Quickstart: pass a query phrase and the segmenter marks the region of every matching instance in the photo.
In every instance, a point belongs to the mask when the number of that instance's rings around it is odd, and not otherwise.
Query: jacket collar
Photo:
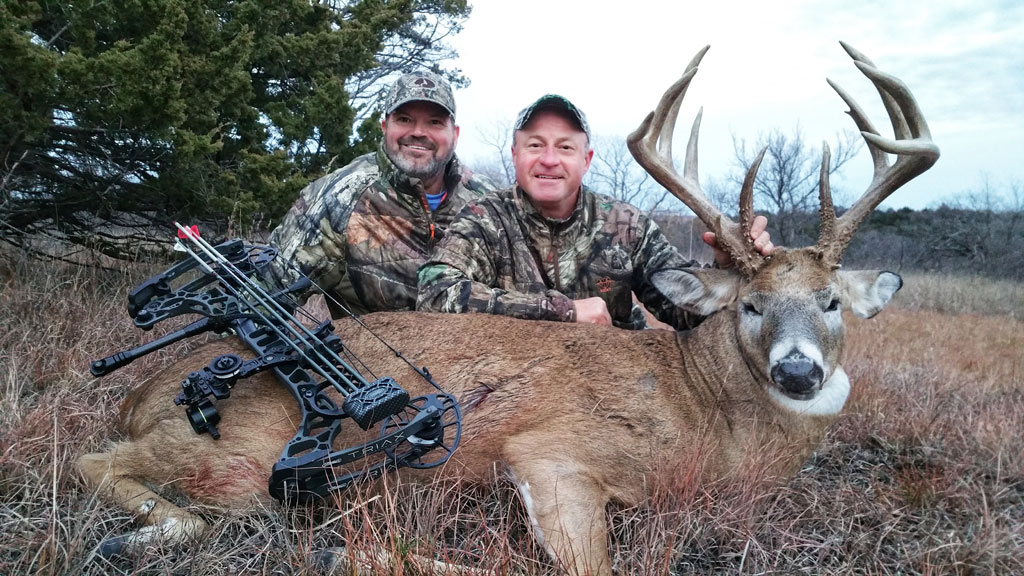
[[[577,196],[575,207],[567,219],[558,219],[545,217],[538,211],[523,189],[516,183],[514,187],[514,201],[518,210],[524,215],[531,226],[542,226],[557,231],[565,230],[577,224],[586,224],[591,218],[590,202],[592,195],[586,187],[582,186]]]

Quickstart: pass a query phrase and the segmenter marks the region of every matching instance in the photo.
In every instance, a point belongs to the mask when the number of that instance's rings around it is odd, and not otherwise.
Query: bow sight
[[[371,479],[399,467],[430,468],[446,462],[458,445],[461,433],[461,414],[456,400],[442,391],[426,370],[410,366],[440,393],[412,398],[393,378],[383,377],[368,381],[338,354],[351,354],[335,334],[329,320],[309,329],[294,316],[298,306],[290,295],[307,290],[312,283],[305,277],[286,289],[269,294],[258,281],[277,253],[273,247],[248,245],[236,239],[212,247],[194,231],[179,225],[177,249],[186,252],[189,257],[137,286],[128,296],[128,311],[136,326],[147,331],[162,320],[186,314],[200,315],[199,319],[148,343],[91,363],[90,372],[99,377],[181,339],[207,332],[236,334],[256,355],[247,361],[232,353],[215,357],[207,366],[186,376],[174,403],[183,406],[193,430],[219,438],[220,416],[212,399],[226,400],[237,382],[269,369],[297,400],[302,416],[295,436],[285,446],[269,478],[269,493],[279,500],[288,502],[326,496],[357,481]],[[380,422],[380,436],[374,440],[342,450],[332,450],[344,418],[350,418],[365,431]],[[336,475],[335,468],[380,453],[383,459],[356,472]],[[340,407],[328,393],[333,390],[345,398]],[[445,444],[445,433],[451,427],[454,436]],[[441,447],[433,459],[429,453]]]

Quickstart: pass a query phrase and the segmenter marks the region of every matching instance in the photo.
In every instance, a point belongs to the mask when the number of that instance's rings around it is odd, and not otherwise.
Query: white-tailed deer
[[[697,182],[696,153],[699,114],[691,132],[682,177],[671,166],[671,141],[678,108],[707,48],[700,51],[653,112],[629,138],[629,147],[641,165],[701,217],[736,264],[735,270],[699,269],[664,272],[655,281],[677,304],[711,316],[689,333],[658,331],[633,332],[599,326],[516,320],[499,316],[384,313],[363,316],[364,323],[418,366],[428,366],[436,381],[460,401],[463,411],[462,442],[450,460],[438,470],[401,472],[430,478],[433,474],[489,479],[496,470],[514,477],[539,539],[562,567],[579,574],[611,574],[605,511],[607,503],[641,504],[659,466],[699,458],[705,479],[727,476],[749,456],[770,448],[778,451],[779,473],[791,473],[807,458],[844,404],[851,386],[842,368],[845,308],[866,319],[880,311],[901,286],[901,278],[889,272],[840,270],[841,254],[860,223],[890,193],[934,164],[939,154],[912,94],[899,80],[878,70],[866,57],[843,44],[859,69],[873,82],[886,106],[896,138],[881,137],[854,101],[834,85],[864,137],[874,161],[874,178],[863,196],[838,219],[829,194],[827,148],[821,172],[821,234],[816,247],[776,250],[768,259],[755,252],[748,237],[756,162],[743,185],[739,223],[732,222],[708,202]],[[220,441],[196,434],[172,402],[183,376],[223,353],[246,353],[236,338],[211,343],[156,374],[127,398],[121,410],[128,439],[104,453],[84,455],[78,462],[87,480],[150,524],[122,542],[131,545],[151,538],[184,539],[201,534],[205,521],[160,497],[144,484],[173,487],[196,500],[222,506],[248,506],[254,496],[267,498],[267,477],[299,420],[294,398],[266,373],[240,383],[219,407],[223,420]],[[375,373],[391,375],[415,396],[431,391],[394,352],[353,321],[340,321],[336,333]]]

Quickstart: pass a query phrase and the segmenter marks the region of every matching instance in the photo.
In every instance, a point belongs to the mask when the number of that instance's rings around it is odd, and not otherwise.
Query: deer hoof
[[[110,559],[124,555],[128,552],[130,536],[126,535],[122,535],[106,539],[102,541],[98,548],[98,552],[100,556],[106,559]]]
[[[316,574],[332,574],[344,570],[348,565],[348,556],[346,548],[342,547],[330,547],[313,552],[309,560],[310,567],[314,569]]]

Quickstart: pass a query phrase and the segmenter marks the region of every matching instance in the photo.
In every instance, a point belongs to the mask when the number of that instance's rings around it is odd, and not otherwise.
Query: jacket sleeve
[[[502,279],[498,262],[530,256],[512,253],[515,247],[509,245],[495,217],[479,204],[470,203],[452,223],[445,237],[418,271],[418,287],[417,310],[435,312],[459,313],[472,312],[505,315],[523,319],[575,322],[575,311],[572,300],[558,291],[547,289],[542,285],[525,292],[502,287],[514,286],[513,279]]]
[[[307,276],[318,286],[326,290],[339,283],[346,271],[344,237],[331,228],[328,201],[328,196],[336,191],[338,180],[329,175],[311,183],[302,190],[299,197],[283,218],[279,226],[272,231],[269,241],[278,251],[278,256],[270,265],[269,282],[278,289],[288,287],[300,277],[300,273]],[[301,301],[305,301],[309,294],[299,295]]]
[[[641,235],[636,249],[633,254],[634,290],[638,300],[659,320],[681,330],[691,329],[697,326],[705,317],[696,312],[697,308],[689,306],[678,306],[660,291],[651,281],[652,275],[659,271],[671,269],[699,268],[703,267],[697,260],[686,260],[668,240],[654,221],[642,216],[639,227]]]

